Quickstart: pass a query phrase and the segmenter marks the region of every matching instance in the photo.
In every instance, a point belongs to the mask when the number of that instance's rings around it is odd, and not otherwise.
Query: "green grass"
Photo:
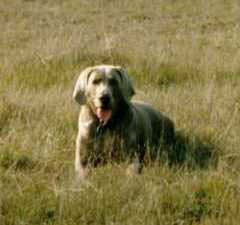
[[[0,26],[2,31],[0,38],[0,225],[68,224],[165,224],[180,225],[184,224],[213,225],[226,224],[231,225],[240,223],[239,171],[240,167],[239,147],[240,119],[240,53],[239,48],[240,30],[238,25],[240,4],[237,0],[181,1],[140,1],[134,0],[130,1],[100,0],[95,1],[71,0],[50,1],[46,0],[11,0],[0,4]],[[71,98],[73,87],[79,72],[87,66],[104,63],[122,65],[128,68],[137,91],[136,99],[147,101],[175,121],[178,136],[176,146],[168,156],[163,153],[160,162],[147,164],[140,176],[126,176],[126,165],[113,162],[93,170],[86,182],[78,182],[74,176],[74,152],[79,107]]]

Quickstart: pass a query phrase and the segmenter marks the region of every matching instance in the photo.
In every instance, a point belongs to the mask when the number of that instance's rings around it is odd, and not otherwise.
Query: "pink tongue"
[[[104,122],[105,125],[111,117],[112,113],[113,112],[109,109],[97,108],[97,109],[96,113],[98,118],[99,118],[100,122]]]

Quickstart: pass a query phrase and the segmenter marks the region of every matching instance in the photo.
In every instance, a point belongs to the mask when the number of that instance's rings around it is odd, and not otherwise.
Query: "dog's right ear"
[[[77,101],[80,105],[84,105],[86,101],[86,97],[85,93],[89,77],[93,69],[92,67],[89,67],[87,68],[81,72],[75,85],[72,98]]]

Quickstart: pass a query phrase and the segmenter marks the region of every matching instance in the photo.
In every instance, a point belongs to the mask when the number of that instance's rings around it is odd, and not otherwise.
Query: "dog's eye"
[[[117,85],[117,80],[115,79],[110,79],[109,82],[110,85],[113,86]]]
[[[99,84],[102,80],[101,78],[97,78],[99,79],[94,79],[92,83],[95,85]]]

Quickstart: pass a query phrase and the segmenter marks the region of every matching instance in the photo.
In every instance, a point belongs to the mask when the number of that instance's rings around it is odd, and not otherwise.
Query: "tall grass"
[[[239,115],[240,55],[239,47],[240,29],[238,24],[240,3],[236,0],[182,1],[135,1],[124,1],[105,0],[89,1],[79,0],[73,1],[61,0],[55,1],[11,0],[7,2],[0,2],[0,25],[2,32],[0,36],[0,192],[0,225],[39,224],[189,224],[239,224],[239,172],[240,167],[239,148],[240,119]],[[126,175],[125,165],[112,162],[105,166],[94,169],[86,182],[75,181],[73,168],[75,141],[77,132],[78,106],[71,99],[73,86],[80,71],[87,66],[103,63],[108,64],[118,64],[128,68],[137,91],[135,98],[148,102],[174,120],[177,132],[177,144],[166,158],[164,153],[160,162],[147,164],[141,176],[131,177]]]

